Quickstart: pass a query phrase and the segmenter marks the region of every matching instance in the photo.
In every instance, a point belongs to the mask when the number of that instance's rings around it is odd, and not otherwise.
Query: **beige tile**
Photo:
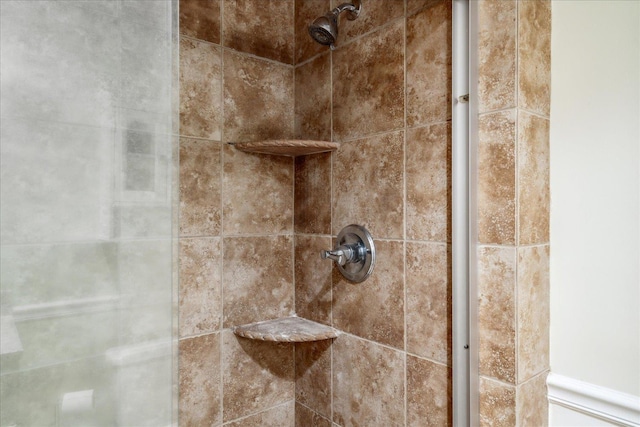
[[[359,15],[354,21],[349,21],[346,16],[347,12],[341,14],[339,25],[339,35],[337,41],[336,46],[340,46],[348,42],[354,38],[362,35],[403,16],[404,12],[404,0],[362,0],[362,7]],[[340,0],[332,0],[332,9],[345,2]]]
[[[293,315],[294,305],[293,264],[292,256],[293,250],[293,240],[291,236],[274,236],[272,237],[241,237],[224,239],[224,263],[223,272],[224,294],[224,326],[228,327]]]
[[[445,242],[451,240],[451,127],[449,123],[443,123],[424,127],[407,130],[406,151],[406,198],[407,220],[407,238],[414,240],[423,240]]]
[[[296,412],[295,402],[289,402],[284,404],[271,408],[257,414],[252,415],[237,421],[225,424],[225,427],[295,427],[295,410]]]
[[[294,48],[294,0],[223,0],[223,45],[232,49],[281,62],[288,64],[293,64]]]
[[[225,141],[243,142],[270,139],[289,138],[293,137],[294,117],[294,71],[292,67],[271,62],[225,50],[224,57],[224,127]]]
[[[313,155],[299,156],[295,159],[294,219],[294,228],[297,233],[331,234],[331,153],[322,153]]]
[[[297,64],[305,61],[318,54],[328,52],[329,48],[314,41],[310,36],[308,32],[308,26],[317,18],[322,16],[330,10],[330,0],[295,0],[295,17],[294,21],[295,41],[295,63]]]
[[[375,239],[386,238],[402,238],[404,214],[403,197],[403,132],[395,132],[342,144],[334,155],[333,174],[333,203],[332,234],[337,235],[344,226],[354,223],[365,226]]]
[[[224,330],[223,335],[223,375],[224,391],[223,404],[224,412],[222,421],[226,422],[261,411],[294,399],[294,369],[293,344],[277,343],[251,340],[237,337],[229,330]]]
[[[375,240],[376,262],[373,273],[364,283],[353,283],[346,280],[334,266],[333,274],[333,324],[337,328],[367,339],[398,348],[404,348],[404,250],[402,242]]]
[[[326,418],[331,418],[331,350],[332,340],[324,340],[315,342],[301,343],[296,344],[295,351],[295,366],[296,373],[295,378],[296,398],[296,402],[300,403],[311,409]]]
[[[522,1],[518,3],[518,107],[549,117],[550,111],[551,67],[551,1],[544,0],[542,1]]]
[[[450,0],[424,9],[419,13],[407,18],[407,45],[406,49],[407,75],[407,126],[414,126],[444,121],[451,118],[451,82],[452,76],[451,65],[452,13]]]
[[[549,242],[550,202],[549,164],[550,160],[549,143],[549,120],[535,116],[520,110],[518,119],[518,212],[519,244],[536,244]]]
[[[515,249],[509,248],[479,247],[478,252],[478,324],[479,346],[479,364],[480,374],[498,379],[512,384],[516,383],[516,297],[515,292],[516,268]]]
[[[407,427],[439,427],[452,425],[453,419],[452,396],[452,378],[451,369],[444,365],[437,364],[427,360],[407,355]]]
[[[449,0],[407,0],[407,8],[406,12],[408,16],[420,11],[425,8],[432,7],[446,1],[451,1]]]
[[[192,335],[215,331],[220,328],[222,311],[221,298],[222,251],[221,238],[191,238],[189,239],[180,239],[179,260],[180,275],[179,324],[180,336]]]
[[[518,427],[543,427],[548,425],[549,418],[548,413],[549,404],[547,398],[547,392],[546,379],[549,372],[545,371],[517,387],[516,406],[516,422]]]
[[[518,248],[517,284],[518,288],[517,304],[518,310],[518,383],[521,383],[540,373],[549,369],[549,325],[550,311],[549,266],[549,245]]]
[[[302,405],[296,402],[295,417],[295,427],[332,427],[332,422],[328,419],[323,417],[317,413]]]
[[[342,335],[333,342],[333,402],[334,408],[333,421],[344,427],[359,426],[395,426],[404,425],[404,358],[402,353],[349,335]]]
[[[223,149],[224,156],[223,193],[224,206],[223,229],[225,235],[278,233],[293,232],[293,197],[294,169],[293,160],[289,157],[279,156],[259,155],[241,152],[226,144]]]
[[[516,143],[515,110],[511,110],[479,116],[478,175],[478,190],[477,194],[478,212],[478,238],[480,243],[489,243],[511,245],[516,243],[516,184]]]
[[[326,53],[303,65],[296,67],[295,72],[295,137],[301,139],[324,140],[331,141],[331,55]]]
[[[186,339],[179,340],[179,422],[181,426],[217,425],[221,422],[220,399],[220,337],[218,333]]]
[[[451,329],[452,315],[450,254],[445,243],[407,243],[406,270],[407,326],[407,351],[446,364],[450,364],[451,350]]]
[[[220,142],[180,138],[180,198],[179,219],[181,236],[211,236],[221,234],[221,159]]]
[[[181,37],[180,42],[180,131],[181,135],[217,140],[221,140],[222,106],[221,91],[222,93],[221,58],[220,47],[210,44]]]
[[[404,60],[403,47],[404,21],[399,21],[371,34],[339,48],[333,52],[333,128],[335,140],[342,141],[374,133],[397,129],[403,126],[404,120]]]
[[[298,316],[318,322],[331,325],[331,308],[332,262],[321,259],[320,254],[322,250],[327,250],[333,247],[331,237],[307,236],[295,235],[295,310]]]
[[[509,386],[480,376],[479,387],[479,397],[480,427],[511,427],[516,426],[516,390],[514,386]]]
[[[179,5],[179,10],[180,14],[179,19],[180,34],[218,44],[220,44],[220,33],[221,29],[220,14],[220,0],[180,0]]]
[[[478,93],[479,113],[516,106],[516,17],[516,0],[484,0],[478,3],[479,24],[478,35]]]

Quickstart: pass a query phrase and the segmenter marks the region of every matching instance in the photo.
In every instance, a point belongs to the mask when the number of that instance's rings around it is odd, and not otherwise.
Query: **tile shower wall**
[[[230,326],[294,314],[294,238],[293,234],[294,164],[292,159],[241,153],[228,146],[226,142],[292,137],[294,133],[294,79],[293,0],[180,0],[180,19],[180,241],[179,358],[179,421],[181,426],[294,426],[294,349],[292,345],[257,342],[235,338]]]
[[[451,1],[364,0],[362,14],[354,21],[341,20],[340,33],[334,52],[311,41],[305,25],[339,3],[328,1],[296,0],[295,131],[298,138],[334,140],[342,144],[337,152],[300,157],[295,159],[295,307],[298,315],[333,326],[344,332],[332,342],[296,344],[296,421],[298,426],[443,426],[451,423],[451,275],[450,264],[451,100]],[[378,257],[373,275],[361,284],[350,283],[317,254],[330,246],[342,227],[352,223],[363,224],[374,236]]]
[[[184,425],[282,426],[441,425],[451,424],[450,116],[451,6],[448,0],[363,0],[363,14],[354,22],[343,20],[338,48],[332,52],[309,39],[305,25],[339,3],[332,0],[181,0],[181,175],[180,422]],[[544,408],[537,408],[544,395],[546,270],[545,210],[548,185],[543,172],[546,163],[544,93],[548,88],[531,67],[544,63],[545,38],[531,39],[532,28],[544,33],[546,8],[534,2],[483,1],[481,5],[481,78],[480,217],[480,271],[481,280],[480,313],[482,340],[481,416],[483,425],[535,424],[532,413],[544,419]],[[355,221],[371,229],[381,256],[373,277],[359,286],[348,283],[317,255],[329,246],[342,227]],[[228,328],[236,324],[294,313],[344,330],[338,340],[290,346],[259,343],[236,338]],[[239,153],[224,142],[283,137],[335,140],[343,144],[338,152],[289,159]]]
[[[479,82],[478,213],[478,291],[480,386],[480,421],[483,426],[542,426],[548,423],[545,379],[549,368],[549,143],[550,59],[551,6],[549,1],[482,0],[479,4]]]

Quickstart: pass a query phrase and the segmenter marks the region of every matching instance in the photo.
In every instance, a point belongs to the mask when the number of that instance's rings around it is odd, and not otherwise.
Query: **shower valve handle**
[[[330,259],[342,266],[343,266],[350,262],[353,262],[357,254],[357,250],[350,245],[343,245],[333,250],[325,250],[321,252],[321,259]]]

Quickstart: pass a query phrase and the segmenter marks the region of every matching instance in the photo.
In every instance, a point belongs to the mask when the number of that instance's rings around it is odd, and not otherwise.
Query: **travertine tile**
[[[332,427],[332,422],[328,419],[323,417],[317,413],[300,404],[296,403],[295,414],[295,427]]]
[[[549,141],[549,121],[520,110],[518,118],[518,212],[519,244],[534,244],[545,243],[549,241],[550,202],[549,166],[550,162]]]
[[[355,284],[346,280],[335,267],[333,270],[333,326],[358,336],[394,347],[402,349],[404,345],[404,250],[402,242],[375,240],[376,256],[376,264],[372,275],[364,282]]]
[[[186,426],[217,425],[221,422],[220,399],[220,336],[216,333],[192,338],[179,340],[179,363],[180,367],[179,380],[179,425]]]
[[[331,350],[332,340],[324,340],[315,342],[297,343],[295,347],[295,375],[296,401],[312,409],[319,414],[327,418],[331,418]]]
[[[404,425],[404,362],[402,353],[349,335],[342,335],[333,342],[333,402],[334,408],[333,421],[344,427],[359,426],[391,426]]]
[[[516,140],[515,110],[511,110],[479,116],[478,175],[478,192],[477,196],[478,210],[478,238],[480,243],[489,243],[511,245],[515,244],[516,226],[515,222],[516,212]]]
[[[221,231],[221,159],[220,142],[180,138],[180,236],[209,236],[218,235]]]
[[[516,328],[516,297],[515,292],[516,268],[515,249],[509,248],[479,247],[478,252],[478,320],[479,348],[479,362],[481,375],[489,376],[512,384],[516,383],[516,344],[515,340]]]
[[[407,351],[446,364],[450,364],[451,350],[451,329],[452,315],[450,255],[446,243],[417,243],[407,242],[406,266],[407,330]]]
[[[518,384],[528,380],[533,376],[549,369],[549,321],[550,317],[549,260],[549,246],[519,247],[518,252],[517,278],[518,342],[517,356],[518,360]]]
[[[335,46],[340,46],[348,42],[354,38],[369,32],[385,24],[403,16],[404,12],[404,0],[362,0],[362,7],[359,16],[354,21],[348,21],[346,16],[347,12],[342,12],[339,25],[339,35]],[[341,0],[332,0],[332,9],[345,2]]]
[[[192,335],[215,331],[220,328],[222,311],[221,278],[222,271],[221,258],[221,238],[194,238],[186,239],[182,238],[180,242],[179,257],[180,278],[179,313],[179,326],[180,336]]]
[[[223,408],[223,422],[228,421],[257,412],[294,399],[294,370],[293,345],[289,344],[258,341],[236,337],[230,330],[224,330],[223,335],[223,385],[224,389]]]
[[[518,107],[549,117],[550,112],[551,66],[551,1],[544,0],[542,1],[522,1],[518,3]]]
[[[295,137],[301,139],[310,139],[331,141],[331,58],[330,54],[326,53],[303,65],[296,67],[295,72]]]
[[[446,1],[451,1],[449,0],[407,0],[407,11],[406,9],[407,17],[414,13],[418,12],[423,9],[428,7],[432,7]]]
[[[226,427],[295,427],[295,416],[296,407],[295,402],[292,401],[266,410],[257,414],[249,416],[240,420],[225,424]]]
[[[406,198],[407,220],[407,238],[414,240],[423,240],[445,242],[451,240],[451,127],[449,123],[443,123],[424,127],[407,130],[406,151]]]
[[[478,3],[479,24],[478,35],[478,93],[479,113],[516,106],[516,28],[517,4],[515,0],[485,0]]]
[[[317,18],[327,13],[330,9],[330,0],[295,0],[295,17],[294,21],[295,41],[295,63],[297,64],[305,61],[316,55],[329,51],[329,48],[314,41],[310,36],[308,32],[308,26]]]
[[[369,230],[374,238],[402,238],[404,214],[403,197],[403,145],[403,132],[395,132],[342,144],[334,155],[333,174],[333,203],[332,234],[337,235],[344,226],[354,223],[361,224]]]
[[[292,67],[271,62],[225,50],[224,55],[224,123],[225,141],[245,142],[266,139],[291,138],[293,134],[294,122],[294,71]]]
[[[480,423],[480,427],[511,427],[516,426],[516,388],[513,386],[509,386],[480,376],[479,387],[479,401]]]
[[[331,153],[322,153],[313,155],[299,156],[295,158],[294,219],[294,228],[297,233],[331,234]]]
[[[452,397],[452,379],[451,368],[420,358],[408,355],[407,360],[407,426],[416,427],[425,427],[430,426],[439,427],[452,425],[453,418]]]
[[[222,93],[221,56],[220,47],[207,43],[181,37],[180,42],[180,131],[181,135],[211,139],[220,141],[221,136],[222,112],[221,91]]]
[[[224,328],[243,324],[289,316],[293,314],[294,306],[293,271],[293,240],[291,236],[271,236],[269,237],[237,237],[224,239],[224,265],[223,272],[224,294]]]
[[[406,64],[407,82],[407,126],[414,126],[443,121],[451,118],[451,81],[452,77],[451,64],[451,33],[452,29],[451,2],[446,1],[432,7],[426,8],[417,14],[407,18],[407,54]]]
[[[518,427],[540,427],[548,425],[549,419],[548,413],[549,405],[547,398],[547,392],[546,379],[549,372],[545,371],[517,387],[516,404],[516,422]]]
[[[221,5],[220,0],[180,0],[179,5],[179,10],[180,14],[179,21],[180,34],[214,43],[219,45],[221,39],[220,34],[221,30],[220,13]]]
[[[332,276],[332,262],[321,259],[320,254],[322,250],[327,250],[333,247],[331,237],[307,236],[295,235],[295,310],[298,316],[328,325],[331,325],[331,298]]]
[[[225,235],[278,233],[293,231],[293,197],[294,169],[293,161],[290,157],[279,156],[259,155],[241,152],[226,144],[223,149],[224,156],[223,195],[224,204],[223,229]]]
[[[223,45],[238,51],[289,64],[293,64],[294,50],[294,0],[223,0]]]
[[[332,65],[333,69],[333,122],[334,140],[342,141],[373,133],[401,128],[404,122],[404,58],[403,47],[404,21],[400,21],[337,49],[333,53]]]

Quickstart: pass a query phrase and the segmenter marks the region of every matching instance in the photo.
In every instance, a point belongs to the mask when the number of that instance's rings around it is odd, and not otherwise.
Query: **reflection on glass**
[[[0,1],[0,103],[0,188],[0,319],[0,399],[2,403],[0,426],[168,426],[173,423],[175,398],[172,388],[172,267],[172,148],[171,127],[173,111],[171,101],[173,28],[177,4],[169,0],[147,1],[96,0],[19,2]]]

